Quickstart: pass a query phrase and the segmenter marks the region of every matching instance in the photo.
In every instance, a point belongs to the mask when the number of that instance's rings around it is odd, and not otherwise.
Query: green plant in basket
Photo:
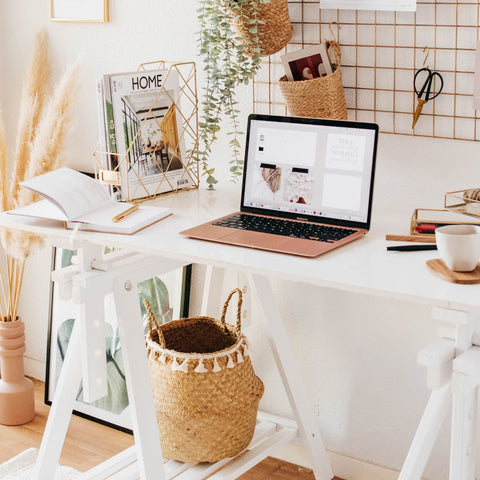
[[[259,70],[261,63],[260,56],[262,52],[260,44],[263,20],[258,16],[260,5],[271,2],[269,0],[202,0],[202,4],[198,11],[198,16],[201,28],[199,34],[200,55],[203,57],[206,80],[201,118],[199,124],[199,139],[200,143],[196,156],[201,165],[202,172],[210,189],[217,183],[214,168],[210,167],[208,162],[221,125],[222,118],[226,116],[230,120],[229,142],[231,149],[230,171],[232,180],[235,181],[242,176],[243,163],[239,138],[242,133],[239,126],[239,113],[236,92],[239,85],[248,83]]]

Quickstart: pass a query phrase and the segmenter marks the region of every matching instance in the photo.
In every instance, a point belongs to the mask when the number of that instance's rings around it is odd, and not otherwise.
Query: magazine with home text
[[[106,75],[107,83],[105,95],[107,130],[110,151],[114,149],[117,155],[111,155],[119,164],[111,166],[120,172],[121,178],[120,194],[117,199],[129,201],[192,186],[192,179],[184,167],[183,159],[186,157],[181,118],[177,113],[176,102],[179,96],[179,79],[176,71],[165,69]]]

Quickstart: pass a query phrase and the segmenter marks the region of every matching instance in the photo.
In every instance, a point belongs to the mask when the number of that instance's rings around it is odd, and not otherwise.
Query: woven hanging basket
[[[342,79],[341,62],[341,55],[339,43],[332,40],[327,43],[327,50],[332,50],[336,60],[336,70],[331,74],[326,76],[308,80],[294,81],[287,81],[286,75],[279,79],[279,83],[281,91],[286,102],[289,113],[293,116],[338,119],[347,119],[347,110]]]
[[[255,375],[248,353],[246,338],[241,332],[241,316],[242,294],[241,289],[233,289],[224,305],[220,321],[204,316],[176,320],[163,325],[157,325],[149,304],[145,301],[149,320],[147,340],[147,348],[157,420],[159,427],[163,458],[194,464],[201,462],[214,462],[237,454],[247,447],[251,440],[255,429],[258,404],[264,392],[263,382]],[[233,326],[224,322],[229,301],[236,292],[238,294],[237,325]]]
[[[271,0],[258,6],[257,18],[263,23],[258,25],[259,47],[261,51],[260,56],[267,56],[278,52],[286,46],[292,37],[292,25],[290,20],[287,0]],[[248,22],[249,18],[240,18],[232,9],[232,14],[234,25],[240,37],[246,39],[245,46],[245,50],[249,55],[253,55],[252,48],[257,47],[251,43],[251,34],[248,29],[252,26]]]

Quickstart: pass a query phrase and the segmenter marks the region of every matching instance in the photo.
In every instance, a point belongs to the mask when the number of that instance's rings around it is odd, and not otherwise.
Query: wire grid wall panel
[[[254,82],[253,91],[254,112],[287,115],[287,110],[277,82],[284,72],[280,59],[282,54],[314,45],[328,39],[337,39],[341,45],[343,81],[349,119],[378,123],[382,132],[431,137],[480,141],[480,119],[473,107],[473,92],[476,46],[479,36],[480,4],[473,0],[443,0],[417,1],[417,12],[334,10],[319,9],[319,1],[289,0],[290,17],[294,28],[292,40],[283,51],[263,59],[262,67]],[[413,86],[415,71],[425,66],[438,71],[445,81],[441,95],[426,104],[413,132],[412,119],[418,101]]]

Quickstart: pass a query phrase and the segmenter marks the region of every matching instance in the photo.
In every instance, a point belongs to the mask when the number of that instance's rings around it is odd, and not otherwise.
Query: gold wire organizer
[[[142,202],[156,197],[160,195],[199,188],[199,163],[192,157],[198,148],[198,106],[196,64],[192,62],[173,63],[162,60],[153,62],[142,63],[138,69],[139,74],[155,70],[166,70],[162,85],[148,101],[148,105],[142,104],[141,96],[122,96],[122,117],[123,131],[126,147],[125,152],[103,151],[97,149],[94,153],[95,176],[102,183],[110,186],[116,199],[131,202]],[[178,90],[167,87],[172,76],[174,81],[178,78]],[[158,115],[159,110],[163,110],[162,116]]]
[[[470,192],[474,191],[478,191],[478,189],[469,189],[465,190],[459,190],[445,193],[444,198],[444,205],[446,209],[459,213],[473,217],[480,218],[480,200],[475,198],[471,198]]]
[[[434,236],[434,230],[433,228],[427,232],[421,229],[422,226],[429,225],[436,225],[436,226],[456,224],[467,224],[478,225],[478,220],[472,220],[469,216],[465,216],[464,212],[454,208],[449,208],[445,205],[445,209],[420,208],[416,208],[413,213],[410,222],[410,235],[423,237]]]
[[[343,79],[349,119],[363,121],[372,121],[378,123],[382,132],[417,136],[480,141],[480,119],[472,104],[472,94],[475,65],[475,51],[480,29],[480,5],[478,0],[417,0],[417,12],[338,10],[319,9],[319,0],[289,0],[290,15],[294,29],[292,40],[285,50],[264,59],[261,71],[254,81],[254,112],[286,115],[286,108],[277,82],[284,73],[279,55],[317,44],[335,37],[341,45]],[[413,82],[415,71],[426,64],[443,75],[445,84],[441,94],[425,106],[414,132],[411,127],[416,104]]]

